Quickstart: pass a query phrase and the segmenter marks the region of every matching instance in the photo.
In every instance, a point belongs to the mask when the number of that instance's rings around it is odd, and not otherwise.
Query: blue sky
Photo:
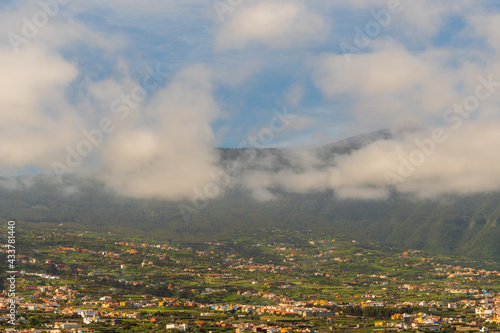
[[[0,166],[3,176],[33,172],[54,172],[63,168],[72,172],[100,172],[125,176],[137,173],[142,180],[142,169],[158,163],[152,174],[168,172],[175,179],[181,171],[193,170],[192,181],[178,186],[190,189],[206,178],[195,171],[201,168],[204,173],[214,165],[212,147],[238,147],[250,137],[269,129],[277,111],[293,114],[293,119],[263,144],[269,147],[308,147],[330,143],[350,136],[382,129],[396,129],[408,126],[427,129],[446,124],[443,115],[449,107],[473,92],[479,75],[488,76],[498,70],[500,4],[495,1],[410,1],[352,0],[348,1],[306,0],[231,1],[227,0],[153,0],[140,3],[131,0],[106,2],[66,0],[22,1],[3,1],[0,7],[0,55],[3,78],[4,97],[0,97],[3,137],[0,152],[5,158]],[[149,74],[148,68],[161,68],[158,85],[130,106],[123,120],[116,109],[125,104],[112,104],[123,95],[129,95]],[[469,125],[496,122],[498,97],[492,97],[481,106],[484,111],[468,117]],[[109,118],[114,128],[86,146],[83,141],[93,141],[83,134],[100,128],[102,121]],[[27,24],[36,27],[36,33],[26,35]],[[123,182],[119,179],[110,179],[111,187]],[[178,160],[178,169],[169,166],[172,160]],[[351,53],[344,54],[346,44]]]
[[[372,11],[377,12],[387,8],[387,1],[362,1],[331,6],[324,1],[312,1],[305,3],[305,8],[326,24],[325,29],[307,32],[295,41],[293,34],[270,36],[277,39],[265,42],[267,37],[246,37],[250,40],[245,47],[217,49],[216,40],[222,29],[231,28],[231,21],[253,6],[249,1],[243,1],[230,12],[224,12],[224,22],[217,15],[216,6],[224,5],[232,7],[228,1],[170,1],[173,5],[162,5],[155,1],[150,1],[151,9],[137,9],[133,2],[104,4],[91,1],[84,5],[71,2],[65,5],[60,5],[61,11],[53,20],[62,20],[71,29],[72,22],[81,25],[114,45],[119,38],[122,44],[111,50],[93,45],[92,41],[83,37],[60,46],[58,50],[67,61],[78,64],[80,76],[97,80],[112,79],[121,75],[113,67],[118,58],[126,62],[131,80],[139,81],[144,72],[145,66],[159,64],[173,76],[181,69],[196,63],[204,63],[227,76],[252,62],[257,67],[239,82],[217,82],[213,93],[222,109],[224,116],[213,121],[213,129],[218,133],[217,144],[226,147],[236,147],[247,134],[264,127],[273,109],[287,107],[299,114],[313,118],[316,123],[308,131],[310,136],[321,135],[327,140],[333,141],[362,132],[392,127],[391,122],[363,126],[358,130],[349,126],[345,131],[333,130],[350,120],[357,121],[350,116],[351,104],[346,96],[337,96],[333,99],[325,97],[312,80],[311,73],[315,57],[323,53],[341,54],[340,42],[344,42],[354,46],[355,28],[363,30],[368,22],[374,22]],[[405,22],[412,9],[408,1],[402,1],[403,12],[392,17],[390,25],[372,38],[369,47],[359,50],[360,54],[373,52],[372,45],[378,41],[390,39],[411,51],[420,52],[430,48],[466,50],[470,47],[483,44],[474,36],[460,36],[472,28],[466,23],[470,8],[465,1],[454,10],[446,11],[446,4],[438,6],[428,5],[429,9],[440,10],[432,31],[422,35],[414,25]],[[285,96],[289,88],[296,83],[303,89],[303,97],[299,105],[287,105]],[[491,2],[473,6],[479,15],[498,10],[498,5]],[[292,136],[282,135],[273,144],[279,146],[295,141]],[[21,17],[30,17],[30,11],[23,12],[23,1],[15,3]],[[285,47],[272,47],[277,40],[290,38]],[[315,142],[313,137],[309,137],[306,144]],[[291,18],[287,23],[292,25],[297,18]],[[36,13],[37,7],[30,7],[31,13]],[[300,4],[299,0],[288,3]],[[162,85],[169,85],[167,79]]]

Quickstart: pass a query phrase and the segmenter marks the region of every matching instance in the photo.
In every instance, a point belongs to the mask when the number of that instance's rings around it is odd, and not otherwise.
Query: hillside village
[[[228,240],[207,241],[196,244],[165,244],[142,240],[118,240],[118,236],[65,232],[31,232],[18,242],[20,250],[17,256],[19,270],[16,275],[16,320],[13,326],[8,315],[10,301],[5,292],[0,295],[1,320],[4,331],[19,332],[161,332],[173,331],[300,332],[403,330],[424,331],[495,331],[500,325],[500,272],[495,263],[475,263],[456,258],[437,258],[421,252],[382,248],[375,244],[364,244],[354,240],[342,240],[317,234],[291,233],[284,236],[276,231],[269,231],[267,239],[255,238],[246,234],[236,235]],[[5,245],[1,252],[7,253]]]

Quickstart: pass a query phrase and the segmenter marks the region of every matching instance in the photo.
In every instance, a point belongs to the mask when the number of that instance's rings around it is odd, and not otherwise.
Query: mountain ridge
[[[408,249],[427,250],[435,253],[463,255],[467,257],[500,260],[500,228],[497,224],[500,214],[500,193],[495,192],[466,195],[443,195],[435,199],[420,199],[394,192],[386,199],[340,199],[333,190],[318,191],[307,193],[291,193],[275,189],[276,199],[265,202],[255,200],[249,191],[242,188],[230,188],[222,195],[211,200],[209,204],[186,220],[179,208],[179,204],[190,204],[186,201],[170,201],[158,199],[137,199],[125,197],[113,192],[100,182],[75,175],[52,176],[48,175],[37,175],[6,178],[0,178],[0,218],[17,220],[31,223],[68,224],[82,229],[94,227],[104,230],[136,230],[160,239],[191,238],[203,238],[221,232],[254,228],[286,228],[300,230],[312,229],[357,238],[363,238],[389,245]],[[363,137],[354,137],[326,146],[327,151],[349,151],[378,140],[392,138],[391,132],[384,130],[371,133]],[[221,159],[229,163],[245,155],[246,151],[222,149]],[[270,154],[279,161],[283,151],[278,149],[266,150],[255,150],[254,160]],[[258,168],[258,163],[250,167]]]

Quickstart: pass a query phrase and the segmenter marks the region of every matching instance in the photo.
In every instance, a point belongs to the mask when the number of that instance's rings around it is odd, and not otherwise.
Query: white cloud
[[[65,95],[65,88],[79,73],[76,67],[59,56],[39,47],[28,46],[18,53],[14,53],[9,47],[0,47],[0,89],[1,93],[0,98],[0,153],[2,157],[1,166],[10,170],[30,165],[48,168],[54,157],[59,156],[58,147],[62,152],[65,143],[75,140],[75,128],[80,122],[75,110],[68,102]]]
[[[210,173],[218,170],[216,158],[212,146],[216,139],[209,124],[218,116],[220,111],[212,95],[211,71],[202,65],[194,65],[179,72],[169,85],[160,91],[144,109],[142,121],[136,120],[122,124],[103,146],[100,152],[104,165],[99,177],[122,194],[143,197],[159,197],[173,199],[188,198],[192,196],[196,188],[201,188],[212,180]]]
[[[384,20],[384,26],[381,30],[380,35],[385,34],[398,37],[401,42],[414,47],[431,46],[433,40],[443,27],[447,25],[449,19],[480,12],[484,8],[475,1],[469,0],[458,0],[450,2],[427,0],[414,1],[410,0],[363,0],[337,1],[319,0],[311,3],[311,5],[331,13],[336,19],[344,24],[352,25],[352,28],[357,27],[364,31],[367,24]],[[386,14],[390,15],[387,21]],[[381,36],[375,36],[376,40]],[[344,42],[350,42],[344,38]],[[337,12],[342,14],[336,16]]]
[[[221,25],[217,37],[217,47],[224,50],[229,49],[241,49],[253,43],[261,43],[271,48],[287,48],[295,46],[302,46],[324,40],[328,32],[328,25],[325,19],[321,16],[313,12],[303,3],[295,0],[289,1],[260,1],[247,6],[242,6],[233,14],[228,22]]]
[[[318,58],[314,65],[313,79],[317,87],[330,99],[345,98],[352,100],[354,107],[352,111],[358,122],[364,122],[376,127],[391,127],[403,122],[413,121],[419,124],[428,124],[432,117],[440,117],[446,108],[459,98],[459,93],[456,89],[457,83],[463,81],[463,73],[447,66],[447,62],[450,58],[448,51],[429,50],[421,53],[413,54],[400,46],[395,45],[391,42],[377,43],[377,48],[373,53],[355,54],[351,55],[351,63],[348,64],[344,55],[326,54]]]
[[[319,160],[313,152],[297,154],[289,152],[286,158],[291,166],[285,168],[282,159],[268,159],[261,171],[242,171],[241,184],[250,189],[257,199],[266,198],[262,194],[271,193],[273,189],[282,189],[290,192],[305,193],[333,190],[340,198],[385,199],[393,188],[400,193],[414,194],[422,198],[436,198],[446,193],[465,194],[487,192],[500,190],[500,170],[496,167],[500,162],[498,155],[491,152],[500,151],[500,122],[471,122],[456,130],[451,127],[445,127],[439,141],[432,141],[432,130],[407,133],[386,141],[377,141],[351,153],[336,156],[332,163]]]
[[[387,8],[387,0],[356,0],[345,2],[318,0],[279,0],[242,2],[221,25],[209,26],[212,6],[198,1],[157,0],[140,7],[133,0],[104,2],[70,2],[15,53],[6,37],[0,43],[0,150],[2,171],[34,166],[50,171],[52,161],[64,162],[67,145],[73,147],[82,140],[82,129],[90,129],[104,117],[111,116],[117,128],[76,171],[98,170],[101,179],[122,193],[142,197],[155,196],[172,199],[187,198],[212,179],[208,173],[219,169],[212,146],[220,141],[211,126],[223,113],[219,106],[230,100],[242,101],[242,113],[252,110],[271,110],[274,106],[262,106],[257,99],[289,105],[296,116],[284,130],[273,134],[273,145],[302,140],[304,133],[320,127],[351,134],[370,129],[389,127],[411,122],[429,129],[439,124],[446,109],[474,92],[478,76],[493,73],[495,79],[500,78],[498,13],[486,13],[479,3],[466,0],[447,2],[402,0],[403,10],[361,53],[352,56],[350,65],[343,55],[332,53],[339,43],[328,39],[336,34],[329,26],[353,18],[352,26],[363,26],[371,11]],[[274,173],[280,160],[268,155],[258,163],[265,171],[244,172],[239,183],[251,189],[259,199],[269,200],[275,187],[299,193],[334,189],[340,197],[381,198],[388,194],[387,171],[397,172],[402,156],[407,158],[415,149],[415,139],[426,139],[427,132],[420,130],[393,140],[375,143],[326,163],[313,154],[302,152],[286,157],[292,167]],[[481,110],[470,117],[458,131],[448,133],[449,139],[404,181],[395,185],[397,191],[433,197],[446,192],[461,193],[500,190],[500,177],[494,152],[498,151],[498,104],[500,97],[496,95],[481,104]],[[148,57],[172,62],[169,72],[180,71],[148,96],[125,120],[119,121],[110,108],[112,101],[136,86],[137,63],[144,64]],[[42,9],[37,2],[20,1],[0,12],[0,32],[22,34],[23,17],[31,18]],[[250,116],[232,122],[231,115],[225,114],[230,127],[255,134],[262,129]],[[316,106],[310,99],[313,90],[301,65],[303,59],[311,59],[312,81],[326,98]],[[471,49],[438,36],[440,31],[478,45],[484,39],[488,48]],[[95,21],[107,13],[117,27],[135,28],[134,33],[108,33],[121,29]],[[158,33],[157,21],[177,22],[174,32]],[[449,23],[450,18],[469,24],[457,37]],[[152,39],[144,50],[134,48],[129,37]],[[329,111],[320,116],[306,112],[312,108],[341,111],[343,118]],[[180,50],[186,45],[193,46],[200,36],[210,36],[193,50]],[[276,90],[265,81],[276,74]],[[318,54],[316,47],[331,53]],[[168,56],[182,54],[174,61]]]
[[[498,33],[500,26],[500,14],[494,14],[488,15],[471,15],[468,21],[472,26],[476,35],[475,37],[482,37],[486,39],[488,46],[489,46],[497,51],[500,51],[500,37]]]

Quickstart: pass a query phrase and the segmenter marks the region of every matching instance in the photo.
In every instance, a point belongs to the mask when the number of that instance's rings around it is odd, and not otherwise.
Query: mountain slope
[[[420,200],[393,192],[387,200],[366,200],[340,199],[331,190],[298,195],[275,189],[276,200],[261,202],[255,200],[247,190],[237,187],[228,189],[224,194],[210,201],[207,207],[192,215],[186,220],[179,207],[180,202],[126,198],[112,192],[99,182],[70,175],[60,177],[39,175],[0,179],[0,218],[37,223],[50,223],[69,225],[83,230],[97,227],[103,230],[131,232],[135,230],[162,239],[202,239],[224,231],[266,228],[287,228],[301,230],[314,229],[353,238],[362,238],[404,248],[423,249],[438,253],[463,255],[473,257],[500,259],[500,226],[496,225],[500,217],[500,193],[479,194],[464,196],[447,195],[434,200]],[[237,161],[250,163],[240,163],[238,172],[266,167],[270,170],[293,167],[287,158],[286,150],[273,149],[255,150],[221,149],[222,164],[230,165]],[[327,159],[340,153],[347,153],[375,140],[388,139],[392,136],[388,131],[380,131],[319,148],[320,155]],[[260,163],[264,159],[272,158],[273,163]]]
[[[123,198],[108,191],[101,184],[82,180],[72,176],[66,176],[63,182],[57,183],[45,175],[30,178],[31,185],[12,189],[0,187],[0,218],[5,219],[15,219],[20,221],[35,222],[73,223],[83,229],[96,225],[110,231],[115,226],[138,230],[160,238],[185,237],[201,237],[230,230],[243,230],[251,228],[286,228],[302,230],[312,229],[321,230],[355,238],[364,238],[406,248],[423,249],[440,253],[500,259],[500,247],[497,242],[500,232],[497,222],[500,216],[500,193],[471,195],[466,197],[450,196],[438,201],[419,201],[395,194],[388,200],[373,201],[353,200],[339,200],[333,193],[297,194],[282,194],[277,201],[259,202],[252,199],[248,193],[232,190],[224,196],[213,200],[207,207],[198,214],[191,216],[189,223],[185,222],[177,202]]]

